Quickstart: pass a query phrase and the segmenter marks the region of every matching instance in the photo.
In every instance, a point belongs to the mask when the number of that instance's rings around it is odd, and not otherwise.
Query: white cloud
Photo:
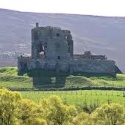
[[[4,8],[17,10],[22,11],[39,12],[43,12],[60,13],[67,13],[84,14],[103,15],[112,16],[125,16],[125,9],[124,4],[125,6],[125,0],[1,0],[0,3],[0,8]]]

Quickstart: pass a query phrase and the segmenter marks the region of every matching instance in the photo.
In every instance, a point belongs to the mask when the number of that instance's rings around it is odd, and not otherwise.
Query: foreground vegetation
[[[78,109],[74,106],[65,104],[58,96],[51,96],[47,98],[42,99],[37,103],[34,102],[28,99],[22,99],[21,94],[16,92],[12,92],[5,89],[0,89],[0,125],[125,125],[125,107],[119,104],[113,103],[111,103],[105,104],[95,109],[91,112],[89,112],[89,113],[84,110],[80,110]]]

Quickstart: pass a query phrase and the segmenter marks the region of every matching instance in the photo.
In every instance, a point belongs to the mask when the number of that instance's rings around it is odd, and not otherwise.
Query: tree
[[[36,118],[32,119],[32,120],[29,125],[47,125],[47,121],[45,119],[41,118]]]
[[[0,89],[0,125],[14,125],[18,124],[18,119],[16,117],[17,115],[18,105],[21,100],[21,95],[19,93],[15,92],[8,91],[7,89]]]
[[[93,121],[94,125],[99,125],[97,124],[102,125],[123,125],[125,122],[124,118],[125,119],[124,115],[125,117],[124,111],[124,107],[119,104],[113,103],[111,104],[106,104],[96,109],[95,112],[93,112],[91,116],[92,116]]]
[[[73,120],[72,124],[75,125],[92,125],[91,119],[89,114],[84,112],[79,112],[81,113],[78,113],[76,117],[73,118]]]
[[[35,120],[33,119],[37,118],[36,115],[36,104],[32,101],[28,99],[22,99],[19,105],[18,114],[18,118],[20,122],[21,125],[31,125],[34,120],[35,123]]]
[[[46,101],[45,99],[41,101],[41,108],[43,111],[44,117],[46,117],[48,124],[61,125],[68,125],[68,123],[70,123],[75,115],[76,115],[77,111],[75,107],[74,106],[70,106],[63,104],[62,100],[57,96],[53,96],[49,97]]]

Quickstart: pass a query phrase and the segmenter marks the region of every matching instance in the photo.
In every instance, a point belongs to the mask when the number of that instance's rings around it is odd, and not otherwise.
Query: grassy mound
[[[107,86],[120,87],[125,87],[125,74],[117,74],[116,77],[117,78],[109,77],[104,76],[106,77],[90,77],[90,78],[94,83],[94,85],[98,86],[102,85],[100,86]]]
[[[2,67],[4,68],[0,68],[0,88],[7,87],[23,88],[32,88],[32,79],[29,77],[25,75],[23,76],[18,76],[17,72],[17,68],[15,67]]]
[[[125,74],[117,74],[116,78],[110,77],[111,76],[107,76],[97,75],[99,74],[85,76],[84,74],[76,75],[77,74],[72,75],[61,73],[57,73],[57,76],[61,75],[61,77],[65,77],[65,85],[63,87],[67,88],[78,87],[78,88],[88,86],[104,86],[109,87],[107,86],[118,87],[125,87]],[[33,84],[32,82],[32,78],[28,76],[31,76],[35,74],[42,78],[47,76],[51,76],[52,81],[56,80],[54,79],[56,78],[52,76],[54,74],[50,72],[34,72],[36,71],[26,74],[25,74],[22,76],[18,76],[17,68],[15,67],[4,67],[0,68],[0,88],[5,87],[25,88],[32,88]]]

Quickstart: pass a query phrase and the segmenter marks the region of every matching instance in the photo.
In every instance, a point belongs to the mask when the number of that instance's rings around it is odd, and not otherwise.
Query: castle
[[[46,71],[60,72],[71,73],[69,74],[78,73],[98,73],[109,74],[115,76],[116,74],[116,70],[115,61],[111,60],[107,60],[107,57],[104,55],[92,55],[90,51],[86,51],[84,54],[78,55],[79,54],[75,55],[73,53],[73,41],[71,33],[69,30],[63,30],[59,28],[55,27],[48,26],[46,27],[39,27],[39,25],[40,24],[36,23],[36,27],[32,29],[32,39],[31,56],[23,55],[19,56],[18,59],[18,73],[20,73],[26,70],[30,71],[31,70],[38,69]]]

